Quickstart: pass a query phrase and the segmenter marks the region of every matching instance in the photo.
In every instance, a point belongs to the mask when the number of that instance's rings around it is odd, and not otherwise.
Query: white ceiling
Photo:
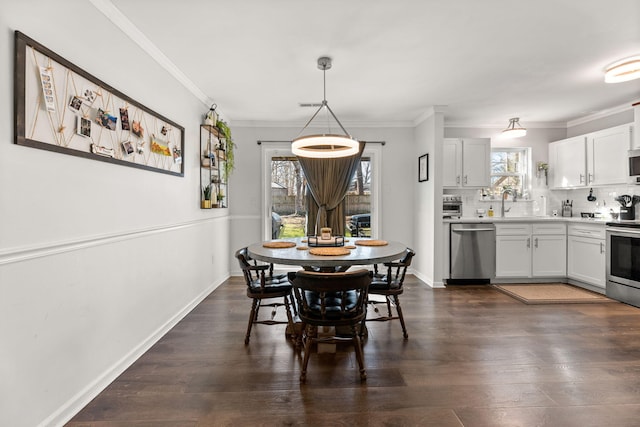
[[[413,123],[433,106],[444,106],[446,125],[506,126],[510,117],[519,116],[524,127],[548,124],[562,125],[579,118],[628,105],[640,99],[640,80],[615,84],[604,84],[602,68],[617,59],[640,53],[640,0],[398,0],[388,1],[366,0],[135,0],[91,0],[114,6],[202,92],[215,101],[226,118],[233,122],[280,122],[303,125],[314,111],[297,104],[322,101],[322,73],[315,64],[319,56],[333,57],[333,68],[327,72],[327,100],[343,124]]]

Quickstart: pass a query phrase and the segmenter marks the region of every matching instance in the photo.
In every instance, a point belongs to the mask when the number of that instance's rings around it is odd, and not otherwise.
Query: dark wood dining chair
[[[273,275],[273,264],[259,264],[250,258],[246,247],[236,251],[235,255],[243,272],[247,288],[246,293],[248,297],[252,299],[252,306],[249,318],[247,330],[245,338],[245,344],[249,344],[251,331],[254,324],[265,324],[269,325],[280,324],[287,324],[291,335],[295,335],[292,312],[297,312],[293,298],[292,287],[286,274]],[[287,321],[275,321],[277,307],[285,305]],[[262,306],[272,307],[270,319],[259,320],[259,311]],[[272,301],[278,298],[282,298],[282,302]],[[267,303],[263,303],[263,300],[272,300]]]
[[[298,307],[298,315],[303,324],[304,355],[300,377],[301,382],[305,382],[312,343],[351,341],[354,346],[360,374],[361,381],[367,380],[361,339],[356,327],[361,327],[366,315],[366,305],[368,298],[368,292],[371,281],[371,274],[366,268],[352,271],[327,273],[308,271],[303,270],[289,273],[289,279],[292,284]],[[314,331],[323,326],[340,327],[350,327],[350,337],[339,336],[320,337]]]
[[[384,295],[387,308],[387,316],[371,317],[367,318],[366,321],[387,321],[396,319],[400,320],[403,333],[404,339],[408,339],[408,335],[399,299],[399,295],[403,294],[403,284],[407,269],[411,264],[412,258],[416,255],[412,249],[407,248],[401,259],[397,261],[384,263],[387,273],[383,275],[374,273],[372,282],[369,288],[369,295]],[[379,301],[369,300],[369,304],[373,306],[376,313],[380,313],[376,305]],[[392,303],[392,297],[397,312],[397,316],[393,316],[391,307]]]

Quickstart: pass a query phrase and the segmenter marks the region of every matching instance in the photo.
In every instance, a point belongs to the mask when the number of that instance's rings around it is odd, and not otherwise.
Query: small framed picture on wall
[[[421,182],[428,181],[428,153],[423,155],[418,158],[418,181]]]

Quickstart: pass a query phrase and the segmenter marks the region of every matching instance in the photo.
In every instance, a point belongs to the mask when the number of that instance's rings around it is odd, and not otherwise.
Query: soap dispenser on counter
[[[492,205],[490,205],[488,212],[487,211],[488,217],[493,217],[494,215],[494,211],[492,207]]]

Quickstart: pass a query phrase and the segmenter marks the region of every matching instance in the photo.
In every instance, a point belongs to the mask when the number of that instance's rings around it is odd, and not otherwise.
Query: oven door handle
[[[640,228],[620,227],[611,226],[604,228],[606,232],[612,235],[621,236],[640,237]]]

